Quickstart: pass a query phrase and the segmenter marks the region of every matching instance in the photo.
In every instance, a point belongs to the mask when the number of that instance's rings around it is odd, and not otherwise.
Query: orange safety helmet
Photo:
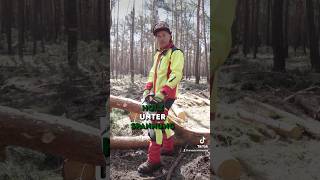
[[[166,22],[162,21],[159,21],[153,28],[153,33],[155,37],[156,35],[156,33],[163,30],[168,32],[170,35],[171,33],[169,26]]]

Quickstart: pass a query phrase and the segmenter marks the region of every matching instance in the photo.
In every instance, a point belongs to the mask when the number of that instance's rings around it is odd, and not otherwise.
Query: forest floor
[[[161,156],[163,167],[159,170],[150,175],[144,176],[138,174],[137,169],[140,164],[147,160],[147,148],[144,148],[136,150],[111,150],[111,163],[110,167],[111,173],[111,179],[166,179],[168,172],[172,165],[176,160],[184,147],[176,147],[174,151],[180,152],[173,156]],[[175,104],[187,112],[187,116],[186,121],[182,123],[188,127],[197,128],[203,128],[209,131],[210,127],[209,114],[210,110],[210,106],[204,102],[196,102],[191,99],[192,95],[203,98],[208,100],[209,93],[206,81],[202,79],[199,85],[196,85],[194,79],[187,80],[183,79],[179,89],[180,94],[175,102]],[[209,166],[210,156],[209,152],[186,152],[171,175],[171,179],[210,179],[210,175]],[[130,84],[130,77],[126,76],[117,80],[112,78],[111,82],[111,93],[112,95],[124,97],[140,101],[145,83],[146,79],[136,75],[134,84]],[[131,131],[130,120],[127,112],[113,108],[111,115],[111,134],[119,136],[128,136],[147,135],[147,131]]]
[[[62,116],[94,127],[99,128],[99,117],[105,117],[105,109],[106,93],[105,88],[106,80],[101,77],[101,66],[99,62],[105,62],[106,55],[104,51],[102,54],[96,53],[95,44],[80,42],[78,55],[79,57],[80,72],[76,74],[71,74],[66,57],[66,44],[62,45],[51,44],[46,46],[46,52],[43,53],[39,52],[34,56],[25,54],[23,65],[17,56],[0,55],[0,105],[4,106],[49,114],[57,116]],[[62,179],[62,159],[51,155],[33,151],[28,149],[12,146],[7,146],[7,157],[5,161],[0,162],[0,179],[12,180],[25,179],[32,179],[55,180]]]
[[[250,57],[245,58],[241,55],[235,55],[226,62],[219,75],[218,85],[219,89],[219,100],[216,120],[214,122],[213,132],[217,141],[218,145],[230,152],[235,158],[239,160],[243,168],[243,173],[240,180],[276,180],[289,179],[293,180],[308,179],[320,180],[320,175],[318,169],[320,166],[320,140],[307,133],[303,133],[302,137],[298,139],[292,138],[276,133],[276,131],[258,123],[244,122],[240,117],[238,112],[245,109],[255,109],[253,113],[259,115],[263,115],[276,121],[281,121],[285,119],[274,114],[262,114],[265,109],[249,106],[244,100],[245,97],[253,99],[270,105],[276,108],[293,114],[302,119],[302,123],[308,120],[312,127],[320,127],[319,111],[315,112],[310,111],[310,107],[314,107],[316,111],[320,106],[320,87],[320,74],[310,73],[310,59],[304,56],[287,58],[287,73],[281,73],[272,72],[271,67],[273,62],[272,55],[258,54],[257,58]],[[307,89],[289,99],[285,101],[286,98],[303,89]],[[285,123],[296,125],[289,117]],[[252,119],[258,119],[258,116],[253,115]],[[313,86],[317,88],[308,88]]]

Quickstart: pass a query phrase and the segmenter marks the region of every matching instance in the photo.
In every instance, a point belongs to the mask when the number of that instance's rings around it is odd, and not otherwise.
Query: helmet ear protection
[[[156,35],[156,33],[160,31],[167,31],[171,36],[171,32],[169,26],[166,22],[162,21],[161,21],[156,24],[155,25],[152,30],[154,35],[155,37]]]

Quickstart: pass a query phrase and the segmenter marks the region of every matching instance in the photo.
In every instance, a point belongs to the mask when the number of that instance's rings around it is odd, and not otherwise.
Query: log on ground
[[[240,179],[241,173],[241,167],[240,162],[236,159],[226,150],[218,147],[213,147],[212,150],[213,155],[212,162],[211,162],[214,173],[222,179],[225,180],[233,180]]]
[[[106,164],[103,156],[99,129],[94,128],[63,117],[53,116],[41,113],[32,112],[27,113],[20,110],[2,106],[0,106],[0,142],[7,145],[14,145],[32,149],[38,151],[56,155],[64,158],[65,159],[70,159],[81,162],[102,165]]]
[[[247,97],[243,99],[245,100],[244,101],[252,104],[256,106],[257,107],[259,107],[279,115],[280,116],[285,117],[290,123],[294,123],[304,128],[305,131],[310,134],[314,137],[320,139],[320,123],[314,120],[315,119],[307,118],[305,117],[301,118],[293,114],[280,109],[272,106],[268,104],[257,101]]]
[[[272,129],[280,135],[296,139],[300,139],[302,137],[303,129],[295,125],[285,123],[281,121],[276,120],[253,113],[240,109],[238,110],[238,114],[241,120],[249,121],[250,122],[259,123],[263,124]]]

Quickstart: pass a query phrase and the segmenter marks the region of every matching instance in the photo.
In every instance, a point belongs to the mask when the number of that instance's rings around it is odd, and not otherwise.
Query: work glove
[[[150,91],[151,90],[145,89],[143,92],[143,99],[145,99],[145,97],[149,95]]]
[[[153,100],[152,96],[150,96],[152,92],[151,90],[145,89],[143,93],[143,97],[142,101],[146,101],[149,102]]]
[[[157,102],[158,103],[160,103],[164,101],[165,97],[165,95],[164,94],[160,92],[161,93],[157,93],[153,98],[153,100]]]

